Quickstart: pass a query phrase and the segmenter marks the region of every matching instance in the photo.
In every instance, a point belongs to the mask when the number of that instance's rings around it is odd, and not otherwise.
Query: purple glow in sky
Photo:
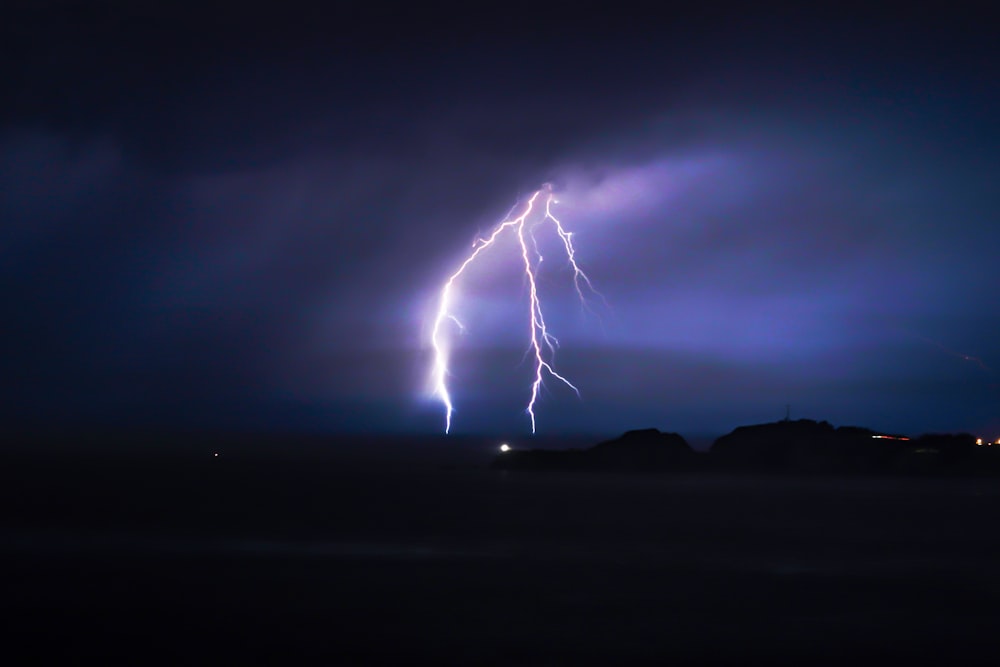
[[[998,45],[983,16],[808,11],[725,14],[688,6],[664,23],[623,10],[599,16],[564,7],[532,5],[530,23],[508,5],[482,13],[405,9],[392,21],[378,8],[336,3],[322,10],[299,6],[276,13],[206,7],[199,22],[137,6],[72,20],[26,6],[2,10],[0,55],[7,64],[0,119],[0,270],[7,284],[4,374],[11,422],[190,424],[222,427],[439,433],[442,406],[424,396],[434,352],[427,345],[443,283],[518,200],[551,181],[581,266],[608,302],[581,308],[558,235],[538,236],[544,266],[537,275],[547,329],[559,337],[558,372],[581,391],[549,381],[535,403],[539,433],[607,434],[648,426],[690,434],[720,434],[739,424],[796,415],[894,432],[967,431],[992,439],[1000,435],[1000,312],[995,253],[1000,237],[995,191],[1000,169],[994,85]],[[460,316],[470,331],[450,351],[448,392],[456,401],[455,433],[525,433],[525,399],[537,369],[526,362],[525,277],[516,237],[503,237],[463,275]]]

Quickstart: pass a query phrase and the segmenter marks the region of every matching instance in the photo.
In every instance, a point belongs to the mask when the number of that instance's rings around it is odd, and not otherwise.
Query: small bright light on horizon
[[[212,455],[215,457],[219,457],[219,453],[217,452]]]
[[[981,438],[977,438],[976,441],[976,445],[980,446],[983,445],[983,439]]]
[[[511,450],[511,447],[506,443],[502,443],[499,448],[501,452],[507,452]]]

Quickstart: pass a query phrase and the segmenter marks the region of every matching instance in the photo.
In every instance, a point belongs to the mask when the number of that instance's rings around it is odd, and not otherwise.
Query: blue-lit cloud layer
[[[91,90],[70,63],[64,77],[23,43],[24,76],[11,88],[24,103],[0,119],[0,259],[9,294],[5,337],[11,418],[29,421],[169,424],[435,432],[444,424],[440,406],[428,397],[430,327],[440,287],[478,238],[543,181],[556,184],[559,217],[574,234],[578,260],[609,303],[580,308],[565,261],[541,238],[546,261],[538,277],[549,325],[561,343],[556,362],[583,397],[550,383],[537,408],[539,433],[612,432],[648,425],[694,433],[720,433],[740,423],[796,415],[899,431],[966,430],[1000,436],[1000,315],[994,252],[998,245],[996,104],[985,83],[997,50],[983,35],[933,21],[899,26],[894,38],[800,17],[746,34],[692,18],[706,39],[657,40],[614,24],[604,41],[577,40],[596,26],[570,20],[560,41],[546,45],[534,32],[510,35],[528,44],[516,60],[488,38],[439,42],[439,52],[412,36],[379,49],[359,40],[332,52],[320,35],[303,36],[304,45],[238,58],[240,43],[190,34],[200,65],[180,67],[155,46],[134,56],[148,65],[149,86],[140,96],[114,66]],[[455,430],[522,434],[530,428],[523,409],[532,370],[523,361],[527,329],[525,284],[512,247],[497,246],[472,269],[458,296],[468,331],[454,351]],[[73,110],[46,99],[42,81],[66,79],[80,92]],[[267,23],[247,22],[248,35],[269,35]],[[981,45],[973,58],[961,45]]]

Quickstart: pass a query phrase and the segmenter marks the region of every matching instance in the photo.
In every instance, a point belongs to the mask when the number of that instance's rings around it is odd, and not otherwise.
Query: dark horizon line
[[[736,425],[728,430],[707,430],[687,433],[648,425],[618,430],[611,429],[538,433],[518,433],[477,430],[447,433],[440,431],[402,430],[379,430],[358,428],[275,425],[271,426],[237,426],[137,424],[106,422],[31,422],[9,423],[1,431],[16,437],[92,437],[96,436],[125,437],[131,436],[168,437],[209,437],[262,439],[285,438],[316,440],[347,438],[385,441],[394,440],[446,441],[458,442],[474,440],[488,440],[492,442],[515,441],[575,441],[614,438],[628,432],[653,428],[665,433],[676,433],[686,439],[699,442],[712,441],[742,427],[779,423],[805,421],[819,423],[829,423],[836,428],[859,428],[883,435],[915,438],[924,435],[979,435],[967,430],[949,431],[887,431],[856,424],[835,424],[825,419],[802,417],[749,422]]]

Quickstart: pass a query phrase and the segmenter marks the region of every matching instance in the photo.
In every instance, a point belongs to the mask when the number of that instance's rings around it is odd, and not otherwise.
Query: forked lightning
[[[434,352],[433,373],[434,394],[442,403],[445,409],[445,433],[450,432],[455,409],[447,384],[449,373],[449,342],[444,331],[449,322],[462,332],[465,327],[453,311],[453,289],[467,268],[504,233],[516,235],[529,293],[530,334],[528,352],[534,361],[534,376],[526,409],[533,434],[536,428],[535,406],[546,374],[562,382],[579,395],[578,388],[555,370],[553,358],[558,341],[549,331],[546,325],[537,286],[537,272],[542,259],[534,240],[534,229],[545,224],[552,225],[563,244],[568,261],[574,272],[574,285],[579,298],[585,303],[584,288],[600,297],[588,278],[577,263],[571,234],[552,213],[552,206],[557,203],[550,184],[546,184],[528,198],[521,214],[499,223],[487,237],[478,239],[473,246],[473,251],[447,280],[442,288],[431,335],[431,343]],[[544,200],[544,205],[539,205],[539,199]]]

